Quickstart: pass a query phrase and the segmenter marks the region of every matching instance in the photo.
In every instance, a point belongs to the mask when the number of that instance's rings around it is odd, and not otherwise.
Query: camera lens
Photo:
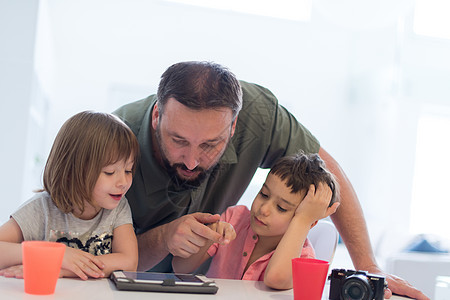
[[[369,300],[373,299],[373,289],[368,279],[365,275],[360,274],[356,274],[348,277],[345,281],[342,287],[341,294],[342,292],[342,299],[347,300]]]

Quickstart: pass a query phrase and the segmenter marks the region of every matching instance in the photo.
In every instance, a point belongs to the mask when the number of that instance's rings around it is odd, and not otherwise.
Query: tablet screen
[[[132,279],[137,282],[142,282],[161,283],[165,280],[174,280],[175,282],[192,283],[203,283],[203,281],[194,275],[188,274],[180,274],[166,273],[144,272],[126,272],[126,271],[122,273],[128,278]]]

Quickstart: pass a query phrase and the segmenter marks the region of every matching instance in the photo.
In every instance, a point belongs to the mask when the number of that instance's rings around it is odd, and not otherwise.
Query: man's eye
[[[188,143],[186,141],[182,140],[173,139],[173,142],[178,145],[183,146],[187,145]]]
[[[202,144],[200,147],[203,149],[201,150],[208,151],[209,151],[215,148],[215,145],[207,144]]]

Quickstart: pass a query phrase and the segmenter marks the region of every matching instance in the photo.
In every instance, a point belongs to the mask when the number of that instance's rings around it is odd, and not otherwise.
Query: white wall
[[[33,89],[35,85],[34,59],[36,26],[38,10],[38,1],[16,1],[0,0],[0,105],[1,109],[0,128],[0,156],[1,164],[0,181],[2,185],[2,196],[0,202],[1,222],[6,221],[10,214],[23,200],[23,189],[31,187],[24,187],[24,176],[30,169],[30,156],[26,156],[28,146],[29,112],[32,101]]]
[[[437,63],[447,59],[448,43],[423,41],[412,33],[412,17],[413,1],[369,1],[367,8],[356,1],[347,1],[337,8],[333,1],[314,0],[310,22],[298,22],[176,4],[164,1],[84,0],[40,0],[35,66],[38,80],[37,107],[45,116],[42,127],[47,129],[42,147],[36,150],[45,159],[55,135],[62,123],[73,114],[88,109],[111,111],[121,105],[155,92],[161,74],[172,63],[187,60],[211,60],[228,66],[239,78],[266,86],[277,95],[281,103],[288,108],[318,137],[322,144],[340,163],[353,183],[365,211],[372,239],[376,245],[381,234],[388,232],[395,223],[401,234],[408,235],[410,206],[417,121],[423,96],[431,86],[438,89],[441,101],[450,94],[442,86],[450,68],[445,64],[440,73],[432,71]],[[12,53],[26,44],[29,54],[33,51],[34,35],[22,31],[33,31],[33,18],[28,18],[24,28],[17,25],[16,17],[26,18],[19,3],[0,0],[0,6],[1,28],[10,28],[12,32],[0,31],[0,39],[21,36],[22,44],[7,44]],[[24,76],[18,75],[10,86],[0,92],[2,111],[23,113],[30,93],[21,88],[30,86],[32,61],[28,61]],[[8,196],[1,201],[1,220],[5,220],[15,205],[27,198],[15,192],[21,180],[31,190],[37,187],[36,181],[23,175],[22,167],[7,167],[12,172],[3,172],[2,182],[9,187]],[[24,163],[24,143],[19,141],[14,150],[1,148],[1,157],[16,166]],[[0,133],[2,141],[25,133],[26,129],[11,126],[13,117],[9,114],[2,124],[11,130]],[[17,91],[24,94],[21,109],[7,99]],[[0,52],[2,65],[13,63],[17,54]],[[442,84],[419,76],[424,68]],[[254,187],[247,195],[250,201],[258,187]],[[1,79],[13,79],[0,69]],[[425,52],[431,52],[429,60],[421,60]],[[10,6],[16,11],[5,13]]]

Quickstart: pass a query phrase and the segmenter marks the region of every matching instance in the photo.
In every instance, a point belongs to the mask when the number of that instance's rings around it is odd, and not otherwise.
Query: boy
[[[326,218],[336,210],[339,204],[337,200],[338,188],[334,177],[325,167],[324,163],[317,154],[308,154],[300,153],[295,155],[283,157],[276,162],[269,173],[264,184],[254,201],[250,210],[244,206],[236,206],[228,208],[226,212],[222,214],[220,221],[209,226],[223,236],[221,244],[209,242],[196,254],[188,258],[174,257],[172,264],[175,272],[192,272],[210,257],[214,257],[207,275],[212,278],[221,278],[251,280],[261,280],[269,287],[277,289],[292,289],[292,276],[291,259],[297,257],[314,258],[314,251],[306,237],[310,229],[316,224],[319,219]]]

